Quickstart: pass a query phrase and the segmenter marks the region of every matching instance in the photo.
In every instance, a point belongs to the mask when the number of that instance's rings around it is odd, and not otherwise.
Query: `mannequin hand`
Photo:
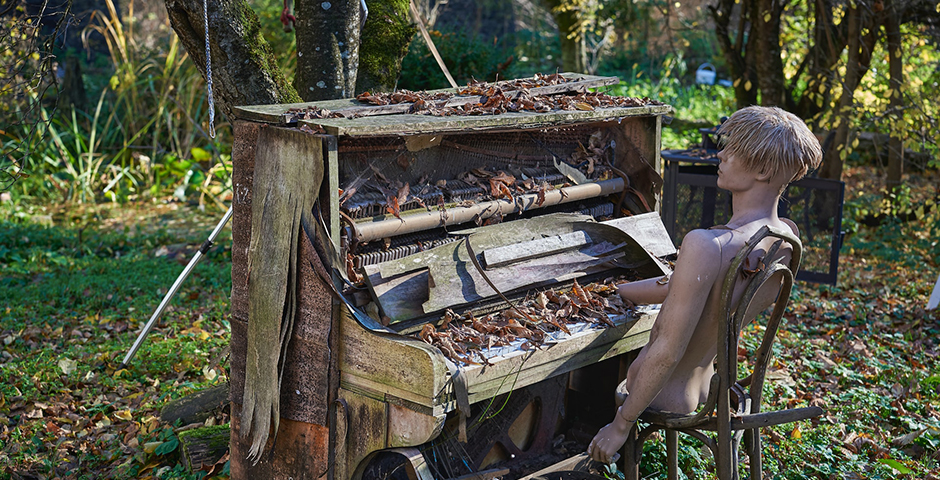
[[[616,420],[602,428],[593,439],[587,450],[592,459],[604,464],[608,464],[612,462],[618,450],[622,447],[626,440],[628,435],[634,424]]]

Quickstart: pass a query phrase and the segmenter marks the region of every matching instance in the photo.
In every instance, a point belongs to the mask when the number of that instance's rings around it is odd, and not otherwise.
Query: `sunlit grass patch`
[[[158,451],[145,446],[175,438],[173,426],[161,426],[156,417],[166,401],[226,380],[225,351],[228,341],[229,250],[222,240],[195,270],[129,366],[122,369],[120,363],[144,323],[212,226],[179,237],[161,229],[118,229],[51,227],[3,222],[0,228],[0,341],[3,347],[0,365],[0,456],[18,472],[50,476],[66,474],[95,479],[110,472],[123,479],[152,472],[177,454],[169,445]],[[171,467],[163,475],[182,474],[178,467]],[[178,245],[175,258],[166,245]]]

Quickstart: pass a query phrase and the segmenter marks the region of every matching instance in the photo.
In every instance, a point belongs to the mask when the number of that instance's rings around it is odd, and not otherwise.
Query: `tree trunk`
[[[282,74],[270,48],[261,34],[257,15],[244,0],[216,0],[208,3],[208,13],[214,99],[221,112],[231,119],[232,106],[299,102],[300,98]],[[199,0],[165,0],[171,25],[194,63],[205,76],[206,72],[206,53],[203,13],[203,2]]]
[[[296,77],[294,84],[301,97],[306,101],[346,98],[353,96],[355,92],[359,54],[361,6],[359,0],[297,0],[296,5],[296,36],[298,56]]]
[[[901,90],[903,83],[903,69],[902,46],[900,28],[900,7],[899,2],[891,2],[886,21],[887,48],[889,52],[889,97],[889,105],[888,118],[890,138],[888,144],[888,168],[886,185],[889,191],[893,192],[897,190],[901,183],[903,173],[904,151],[902,139],[903,97]]]
[[[86,91],[82,78],[82,72],[80,59],[76,56],[65,56],[65,63],[64,74],[57,107],[67,111],[69,107],[80,112],[85,112],[87,104]]]
[[[841,180],[844,159],[842,157],[849,131],[850,115],[853,105],[854,90],[859,78],[860,37],[861,9],[857,3],[856,6],[849,9],[846,16],[848,22],[847,41],[848,55],[846,65],[846,74],[844,78],[841,96],[835,112],[837,125],[834,137],[824,155],[823,164],[820,170],[820,177],[837,180]]]
[[[718,4],[708,6],[716,26],[716,32],[721,50],[731,71],[731,75],[734,79],[734,88],[737,107],[742,108],[756,103],[757,95],[756,74],[753,67],[754,48],[747,48],[745,39],[754,35],[744,35],[748,29],[748,11],[754,9],[747,6],[754,4],[753,0],[740,2],[741,10],[738,16],[738,23],[736,31],[731,30],[730,23],[736,4],[736,0],[719,0]]]
[[[576,2],[574,6],[566,4],[563,0],[543,0],[544,4],[552,14],[558,27],[561,44],[562,70],[570,72],[584,72],[587,64],[587,54],[584,36],[581,27],[582,21],[579,7],[582,2]]]
[[[369,92],[388,92],[395,90],[401,71],[401,62],[408,51],[408,47],[417,30],[410,20],[408,0],[373,0],[369,2],[369,14],[362,32],[359,57],[359,70],[356,82],[356,93]]]
[[[834,24],[833,15],[833,0],[815,0],[814,5],[814,17],[813,42],[806,59],[808,70],[806,77],[806,87],[798,99],[793,100],[792,111],[801,118],[809,119],[814,117],[830,104],[832,86],[836,80],[837,69],[833,68],[840,58],[841,53],[845,47],[846,37],[844,30],[848,22],[841,22],[838,26]],[[791,81],[791,91],[799,82],[801,75],[797,74]]]
[[[820,170],[820,177],[840,180],[844,160],[841,155],[847,142],[853,104],[854,92],[871,66],[871,60],[884,17],[883,13],[869,5],[858,2],[846,13],[847,23],[847,52],[846,73],[842,83],[842,92],[835,114],[838,118],[836,132],[828,149],[824,154],[823,165]],[[873,10],[875,15],[870,14]]]
[[[780,26],[783,9],[785,2],[774,0],[759,0],[754,3],[756,7],[751,13],[752,32],[756,35],[751,42],[755,44],[758,54],[755,60],[755,68],[757,81],[760,91],[762,106],[785,106],[785,78],[781,56],[780,35]]]

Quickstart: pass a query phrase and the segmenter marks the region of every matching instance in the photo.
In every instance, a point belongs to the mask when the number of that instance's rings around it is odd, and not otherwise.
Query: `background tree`
[[[733,78],[738,108],[756,103],[781,106],[808,120],[818,129],[827,125],[831,130],[825,142],[826,152],[819,175],[826,178],[840,179],[853,120],[856,116],[855,94],[872,65],[873,56],[881,43],[888,43],[885,47],[892,57],[893,87],[898,92],[891,109],[895,116],[900,108],[902,81],[901,76],[900,26],[905,23],[934,24],[939,11],[930,12],[917,0],[891,2],[887,7],[882,0],[862,0],[842,3],[836,0],[818,0],[813,2],[754,0],[720,0],[709,7],[722,53]],[[812,23],[803,47],[786,46],[781,36],[781,26],[797,15],[808,15]],[[785,48],[787,55],[799,54],[802,58],[796,71],[788,76],[780,59]],[[893,158],[892,181],[900,181],[899,156]],[[910,14],[918,10],[919,16]]]
[[[578,72],[584,72],[587,64],[587,52],[585,38],[585,30],[587,26],[585,18],[589,7],[588,0],[542,0],[544,5],[552,14],[557,24],[561,46],[561,62],[563,71]]]
[[[0,130],[22,129],[25,133],[20,141],[6,141],[0,144],[0,193],[9,189],[18,178],[26,174],[28,159],[34,146],[45,141],[42,126],[52,121],[48,111],[55,111],[59,98],[59,87],[54,73],[57,32],[63,31],[73,18],[67,1],[47,15],[40,9],[14,1],[0,2],[0,69],[3,73],[0,77]],[[70,75],[70,79],[75,80],[75,75]],[[44,102],[49,109],[44,111]]]
[[[299,0],[296,5],[297,65],[293,84],[289,81],[279,67],[273,51],[261,33],[260,23],[256,14],[245,0],[217,0],[208,3],[209,39],[212,55],[214,89],[221,111],[229,116],[234,105],[286,103],[348,97],[355,95],[361,57],[366,73],[362,88],[391,90],[399,73],[393,70],[399,65],[414,32],[407,11],[408,2],[401,0],[371,0],[368,7],[375,13],[360,35],[361,3],[355,0],[330,2]],[[167,0],[166,4],[173,28],[196,65],[205,76],[205,39],[202,0]]]

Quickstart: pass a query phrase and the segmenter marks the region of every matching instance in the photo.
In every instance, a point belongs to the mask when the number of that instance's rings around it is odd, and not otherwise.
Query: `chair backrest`
[[[719,310],[718,350],[716,372],[711,379],[708,397],[704,405],[694,414],[664,418],[665,427],[674,429],[693,428],[712,414],[716,415],[719,428],[730,428],[731,404],[732,392],[746,400],[747,405],[738,405],[738,414],[755,413],[759,411],[763,384],[772,350],[772,345],[788,302],[795,274],[798,270],[802,254],[802,243],[792,232],[765,226],[752,236],[732,261],[722,285],[722,295]],[[754,356],[754,367],[749,379],[740,383],[748,384],[749,392],[742,392],[737,375],[737,351],[741,330],[749,316],[768,308],[763,288],[776,287],[780,285],[773,302],[774,308],[769,318],[760,346]],[[750,255],[768,236],[779,239],[766,252],[753,270],[745,262]],[[785,241],[791,248],[790,261],[785,264],[780,262],[780,249]],[[739,281],[748,282],[739,298],[732,298]]]
[[[799,269],[802,252],[802,243],[792,232],[765,226],[752,236],[732,261],[723,283],[718,336],[717,376],[718,380],[718,408],[730,408],[730,391],[738,382],[746,384],[750,400],[749,413],[757,413],[760,409],[761,393],[775,338],[790,296],[795,274]],[[773,310],[768,318],[761,344],[753,356],[751,376],[743,380],[738,380],[738,346],[742,328],[757,315],[773,304]],[[766,251],[753,269],[746,261],[756,248],[768,237],[777,239]],[[780,252],[784,241],[791,247],[790,262],[782,263],[784,255]],[[733,299],[733,295],[740,282],[747,282],[739,299]],[[773,296],[766,296],[769,290]]]

